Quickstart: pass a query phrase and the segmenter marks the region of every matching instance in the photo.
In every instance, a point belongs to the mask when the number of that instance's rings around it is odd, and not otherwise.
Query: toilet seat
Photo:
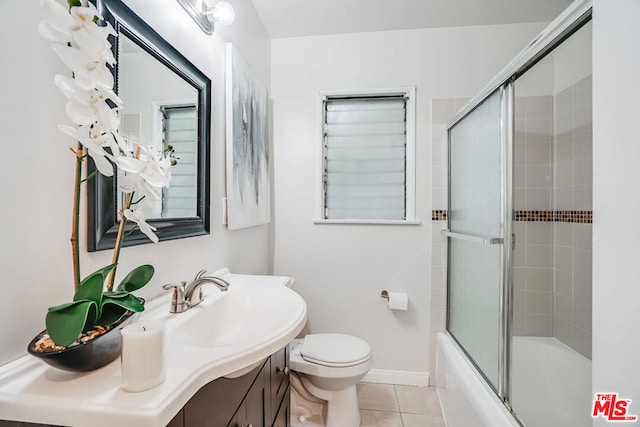
[[[371,356],[371,349],[369,344],[365,341],[357,337],[341,334],[311,334],[304,337],[300,352],[301,357],[308,362],[329,367],[346,367],[358,365],[368,360]]]

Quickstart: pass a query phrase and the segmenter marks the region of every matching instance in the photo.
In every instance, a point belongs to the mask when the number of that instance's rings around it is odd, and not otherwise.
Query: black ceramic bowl
[[[86,372],[95,370],[107,365],[113,361],[120,355],[121,349],[121,335],[120,330],[125,326],[133,321],[135,313],[130,313],[111,329],[105,333],[87,342],[71,347],[62,350],[50,352],[35,352],[34,349],[36,343],[47,330],[40,332],[29,344],[27,350],[33,356],[56,368],[68,371],[79,372]]]

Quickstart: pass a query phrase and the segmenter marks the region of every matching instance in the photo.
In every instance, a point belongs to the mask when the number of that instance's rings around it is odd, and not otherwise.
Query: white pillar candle
[[[122,378],[121,386],[124,391],[131,392],[141,392],[155,387],[165,379],[164,358],[164,323],[160,321],[142,321],[124,327],[121,331],[122,340],[121,363]]]

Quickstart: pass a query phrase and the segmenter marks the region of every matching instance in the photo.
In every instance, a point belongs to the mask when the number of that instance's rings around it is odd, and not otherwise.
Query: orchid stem
[[[125,200],[121,216],[120,222],[113,253],[112,264],[116,264],[116,268],[115,268],[110,272],[107,285],[107,291],[112,291],[114,283],[116,270],[119,257],[120,251],[125,235],[125,227],[127,220],[124,214],[124,211],[129,208],[131,203],[132,193],[128,193],[125,198]]]
[[[74,187],[74,200],[73,207],[72,230],[71,240],[72,250],[74,285],[74,290],[77,291],[80,285],[80,277],[79,238],[79,222],[80,200],[82,176],[83,148],[82,144],[78,141],[77,151],[75,151],[76,157],[76,167]]]
[[[120,222],[113,253],[112,264],[116,264],[116,267],[110,272],[107,284],[107,291],[112,291],[113,287],[121,248],[125,235],[125,227],[127,220],[123,212],[130,207],[133,195],[133,192],[126,194],[125,200],[122,211],[121,216]],[[136,153],[136,159],[139,159],[141,150],[138,146]]]

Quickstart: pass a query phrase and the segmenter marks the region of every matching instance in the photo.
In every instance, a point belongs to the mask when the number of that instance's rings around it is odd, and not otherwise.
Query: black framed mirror
[[[145,209],[148,223],[157,228],[156,234],[160,241],[209,234],[210,226],[209,204],[210,184],[210,138],[211,80],[124,4],[121,0],[92,0],[105,20],[113,26],[119,36],[110,38],[117,65],[112,69],[115,79],[115,91],[124,102],[124,108],[121,112],[121,133],[157,147],[170,145],[176,149],[177,165],[172,168],[171,187],[164,192],[160,202]],[[98,173],[88,181],[88,248],[90,252],[113,248],[117,234],[120,193],[117,184],[117,175],[106,177]],[[122,245],[127,246],[151,243],[145,235],[128,223],[128,234]],[[89,160],[88,175],[95,171],[95,165]]]

